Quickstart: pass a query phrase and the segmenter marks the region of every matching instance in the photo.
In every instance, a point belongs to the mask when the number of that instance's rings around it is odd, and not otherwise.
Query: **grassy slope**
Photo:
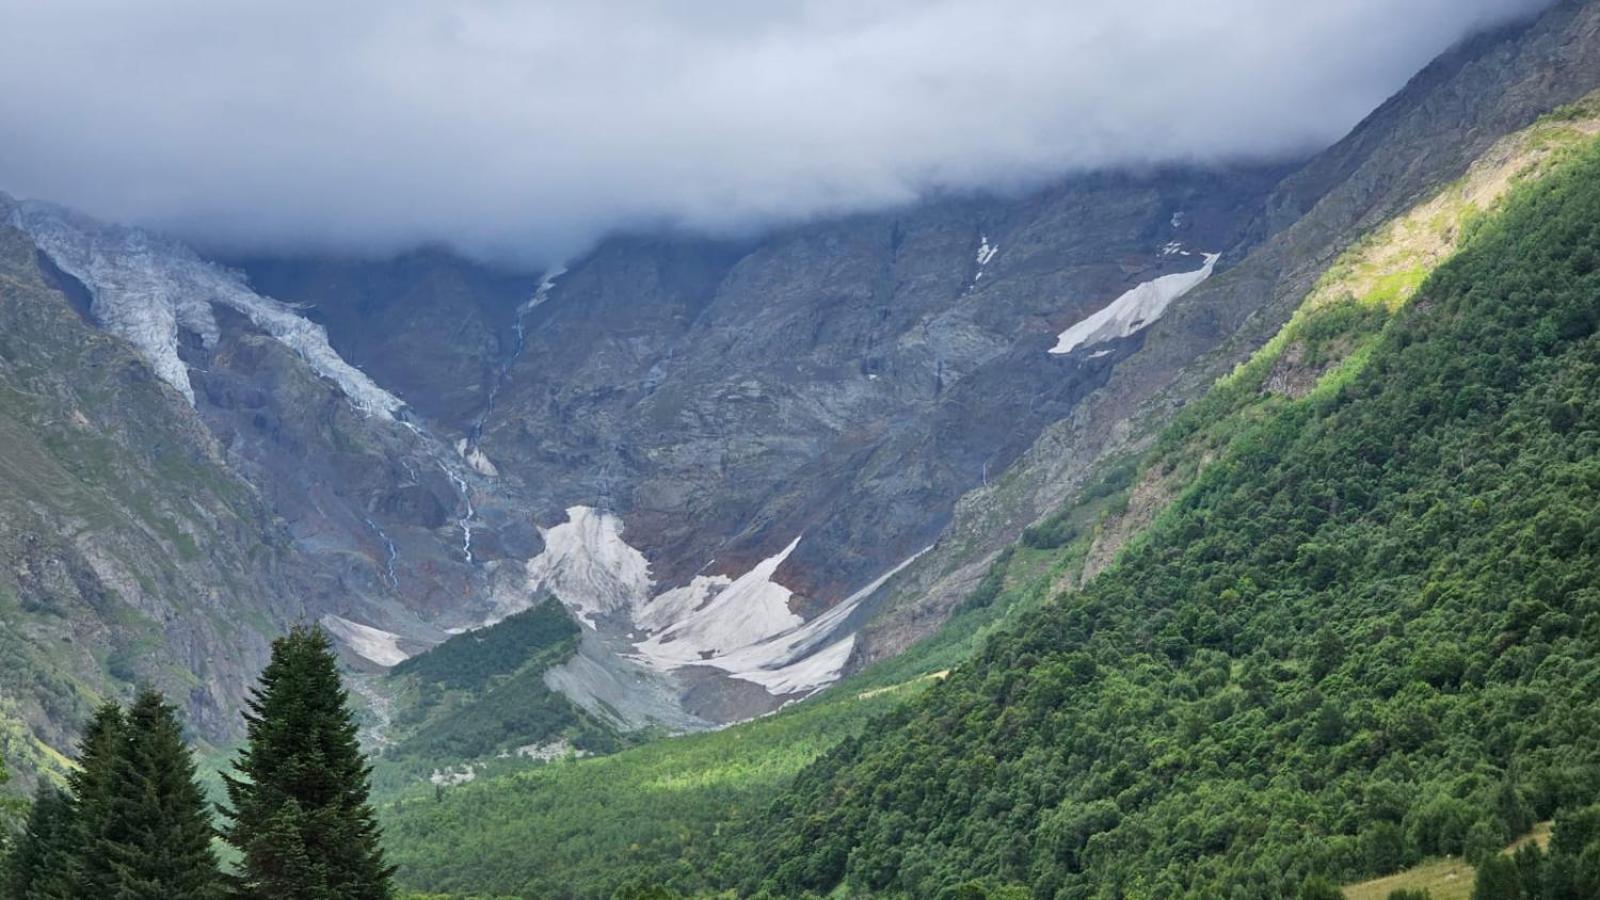
[[[1283,333],[1185,415],[1137,468],[1138,484],[1127,461],[1112,462],[1082,496],[1041,529],[1044,537],[1005,556],[994,575],[1003,589],[977,608],[963,610],[940,633],[819,698],[775,716],[713,734],[663,741],[610,757],[514,773],[450,791],[440,800],[416,796],[385,811],[395,855],[407,883],[438,889],[600,896],[632,877],[649,876],[688,891],[707,887],[706,872],[690,860],[705,860],[718,837],[743,829],[753,813],[821,751],[859,730],[865,720],[931,683],[925,676],[957,664],[1022,611],[1038,606],[1059,589],[1077,585],[1090,558],[1114,555],[1229,446],[1285,406],[1335,390],[1364,364],[1386,321],[1411,298],[1432,268],[1451,256],[1482,213],[1499,202],[1509,184],[1547,170],[1553,160],[1594,130],[1592,109],[1584,106],[1502,143],[1473,173],[1344,254]],[[1286,385],[1282,393],[1261,388],[1275,376]],[[875,688],[906,686],[876,695]]]
[[[1346,900],[1387,900],[1391,893],[1398,890],[1427,891],[1431,900],[1470,900],[1477,870],[1460,857],[1430,860],[1398,873],[1343,887]],[[1510,854],[1525,843],[1532,842],[1547,848],[1551,834],[1551,822],[1542,822],[1534,830],[1509,846],[1504,852]]]

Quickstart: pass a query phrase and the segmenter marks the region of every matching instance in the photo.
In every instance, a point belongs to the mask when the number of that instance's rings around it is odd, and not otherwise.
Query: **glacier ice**
[[[694,665],[715,668],[781,696],[813,692],[840,678],[854,644],[854,634],[843,633],[850,617],[866,598],[922,554],[908,558],[827,611],[808,621],[788,608],[794,594],[775,579],[776,572],[800,544],[801,536],[737,577],[697,575],[686,584],[656,593],[646,556],[625,541],[621,518],[580,504],[566,509],[567,521],[540,531],[546,547],[527,563],[527,602],[547,590],[592,629],[609,624],[634,629],[632,659],[661,674]]]
[[[753,645],[803,624],[805,619],[790,611],[788,604],[794,594],[774,580],[775,572],[796,548],[802,538],[798,537],[777,554],[764,560],[720,590],[699,608],[639,645],[639,650],[649,659],[683,665],[700,663]]]
[[[315,372],[335,383],[356,408],[369,415],[391,418],[404,404],[342,358],[330,345],[324,328],[300,315],[292,306],[252,292],[241,274],[202,259],[186,246],[137,229],[104,224],[50,204],[26,201],[13,209],[10,223],[27,233],[55,265],[84,284],[92,297],[92,312],[106,329],[130,342],[145,358],[156,375],[193,403],[195,399],[187,370],[178,353],[180,329],[196,333],[207,348],[215,345],[220,333],[211,307],[218,303],[245,315],[258,328],[297,353]]]
[[[776,696],[815,692],[840,678],[854,646],[855,634],[839,635],[854,611],[886,582],[917,559],[926,549],[906,559],[822,614],[807,622],[787,610],[787,602],[793,594],[772,580],[772,575],[799,543],[799,537],[781,553],[761,563],[717,594],[689,620],[636,645],[641,661],[664,671],[691,664],[719,668],[733,677],[760,685]],[[726,624],[722,617],[742,608],[746,603],[754,608]]]

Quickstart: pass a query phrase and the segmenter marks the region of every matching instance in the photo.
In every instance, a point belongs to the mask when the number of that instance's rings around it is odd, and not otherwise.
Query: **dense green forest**
[[[1557,816],[1548,850],[1531,841],[1524,843],[1513,852],[1487,855],[1479,864],[1472,896],[1474,900],[1581,900],[1600,896],[1600,804],[1565,810]]]
[[[580,749],[595,752],[613,751],[622,745],[617,733],[544,684],[544,671],[573,655],[580,629],[561,604],[550,600],[508,617],[490,627],[456,635],[430,650],[401,662],[386,676],[384,690],[393,698],[394,712],[387,732],[392,744],[383,751],[400,772],[385,771],[390,778],[434,765],[477,759],[524,746],[566,739]]]
[[[1107,573],[1032,613],[917,701],[874,723],[806,769],[768,814],[763,832],[724,860],[732,882],[787,894],[836,889],[934,898],[973,880],[1059,897],[1293,897],[1313,876],[1339,882],[1394,870],[1431,854],[1491,855],[1535,821],[1600,796],[1600,323],[1600,149],[1587,146],[1542,180],[1519,189],[1500,215],[1471,220],[1464,250],[1433,272],[1410,305],[1385,324],[1362,365],[1333,370],[1315,389],[1259,418],[1229,444]],[[1167,437],[1177,445],[1205,421],[1187,416]],[[1358,333],[1381,321],[1346,310]]]

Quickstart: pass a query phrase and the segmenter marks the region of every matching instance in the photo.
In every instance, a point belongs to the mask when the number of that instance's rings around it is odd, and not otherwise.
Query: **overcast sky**
[[[933,189],[1008,188],[1079,169],[1130,163],[1219,160],[1299,152],[1334,141],[1435,55],[1471,31],[1545,5],[1539,0],[538,0],[315,0],[244,3],[212,0],[0,0],[0,190],[69,204],[99,216],[166,229],[215,248],[385,251],[424,241],[445,241],[473,254],[514,256],[530,266],[560,260],[610,230],[667,225],[722,231],[905,202]]]

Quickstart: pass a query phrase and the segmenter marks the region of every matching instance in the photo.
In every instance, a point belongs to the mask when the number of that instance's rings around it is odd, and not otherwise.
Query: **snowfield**
[[[1131,335],[1151,324],[1162,316],[1171,303],[1195,288],[1211,276],[1220,254],[1206,253],[1202,267],[1194,271],[1167,275],[1140,284],[1122,295],[1100,310],[1060,333],[1057,344],[1048,352],[1059,355],[1067,354],[1081,347],[1091,346]]]
[[[783,551],[763,561],[722,589],[701,607],[637,646],[645,658],[657,662],[685,665],[707,662],[715,664],[714,659],[753,645],[802,625],[805,620],[788,609],[793,593],[772,579],[776,570],[798,546],[801,538],[797,536]]]
[[[617,517],[586,506],[573,506],[567,510],[568,522],[546,529],[539,529],[546,548],[527,563],[528,591],[531,597],[547,590],[592,628],[598,627],[598,617],[622,615],[630,618],[649,596],[651,584],[648,563],[643,554],[622,540],[622,521]]]
[[[854,645],[854,635],[844,627],[858,605],[917,557],[907,559],[810,622],[790,610],[793,592],[776,580],[776,572],[801,543],[802,535],[738,577],[697,575],[689,584],[656,593],[646,557],[624,540],[621,519],[586,506],[569,507],[566,522],[540,531],[547,546],[527,564],[527,596],[530,602],[547,590],[591,629],[624,629],[632,632],[633,661],[663,675],[688,666],[710,667],[759,685],[778,697],[813,692],[840,678]]]

